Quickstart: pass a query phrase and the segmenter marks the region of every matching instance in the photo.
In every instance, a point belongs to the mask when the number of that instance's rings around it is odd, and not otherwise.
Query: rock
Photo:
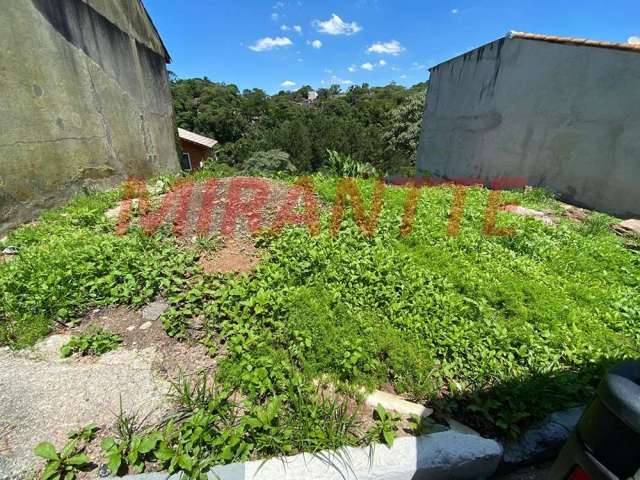
[[[158,319],[170,306],[164,299],[160,299],[153,302],[144,307],[141,312],[143,320],[148,321],[154,321]]]
[[[612,226],[613,230],[622,235],[631,235],[640,237],[640,219],[628,219]]]
[[[449,426],[451,430],[460,433],[472,435],[481,436],[478,432],[467,426],[451,418],[447,418],[445,419]]]
[[[531,217],[541,221],[548,225],[554,225],[554,221],[552,217],[548,214],[544,212],[531,209],[517,205],[507,205],[503,207],[503,210],[517,215]]]
[[[571,205],[566,203],[558,202],[560,207],[564,210],[564,215],[572,220],[580,222],[584,221],[588,216],[590,212],[588,210]]]
[[[136,326],[134,325],[129,326],[127,327],[127,331],[132,331],[136,329]]]
[[[9,246],[5,248],[4,248],[2,252],[5,255],[17,255],[19,252],[17,247],[13,246]]]
[[[499,472],[508,472],[523,466],[546,460],[552,459],[557,454],[568,437],[577,424],[584,408],[578,407],[564,411],[553,413],[528,430],[516,441],[505,446],[503,460]]]
[[[405,415],[416,415],[422,417],[429,417],[433,412],[433,410],[419,404],[407,401],[396,395],[380,391],[375,391],[365,398],[365,404],[375,409],[380,404],[387,410],[393,411]]]
[[[100,478],[105,478],[110,476],[110,471],[107,465],[106,464],[102,464],[99,468],[97,472],[97,476]]]
[[[113,219],[117,219],[119,216],[121,209],[121,205],[119,204],[115,207],[110,209],[105,212],[105,217],[110,220]]]
[[[154,185],[147,184],[147,190],[148,191],[150,195],[159,195],[165,193],[167,186],[164,181],[160,179],[156,181]]]
[[[138,328],[141,330],[145,330],[149,329],[152,325],[152,322],[150,321],[148,321],[144,323]]]

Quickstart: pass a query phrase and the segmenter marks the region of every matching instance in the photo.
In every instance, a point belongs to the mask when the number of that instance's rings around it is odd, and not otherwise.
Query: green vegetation
[[[174,398],[177,404],[177,411],[162,428],[143,428],[135,417],[127,417],[121,413],[117,423],[117,437],[104,439],[101,446],[107,456],[109,469],[114,474],[144,471],[145,462],[158,462],[170,473],[182,471],[194,479],[206,478],[206,472],[214,465],[242,461],[252,458],[291,454],[299,451],[314,452],[327,448],[336,449],[345,445],[356,445],[356,417],[346,409],[345,404],[321,396],[316,389],[303,381],[299,374],[292,372],[293,376],[288,381],[286,393],[261,399],[247,398],[243,403],[235,399],[233,389],[210,382],[204,374],[190,382],[184,379],[174,385]]]
[[[142,306],[160,293],[166,294],[182,290],[193,268],[195,253],[176,248],[175,243],[164,237],[148,237],[137,231],[125,236],[114,236],[114,221],[108,221],[104,215],[105,210],[114,206],[121,192],[114,191],[79,198],[68,206],[46,214],[33,224],[22,227],[10,234],[10,244],[21,246],[19,260],[0,264],[0,343],[18,347],[30,345],[51,331],[53,322],[71,324],[89,309],[98,306],[117,304]]]
[[[84,197],[10,234],[9,242],[21,251],[15,260],[0,264],[0,339],[15,348],[30,344],[51,330],[53,322],[72,323],[94,306],[115,304],[142,305],[161,293],[173,305],[161,318],[168,335],[187,339],[193,325],[205,334],[198,337],[218,361],[215,377],[180,383],[175,387],[176,413],[160,426],[146,427],[125,416],[116,435],[102,444],[112,472],[141,471],[151,463],[172,472],[182,470],[197,479],[213,464],[379,441],[391,445],[398,423],[395,417],[379,410],[373,428],[364,429],[349,407],[359,386],[376,388],[386,384],[408,399],[430,404],[438,415],[451,415],[487,434],[514,435],[535,420],[555,410],[586,403],[604,370],[616,361],[639,356],[640,335],[640,252],[626,246],[607,228],[612,218],[594,213],[582,224],[564,218],[552,227],[535,219],[499,212],[498,225],[517,229],[514,236],[485,236],[482,231],[488,191],[469,187],[459,235],[446,234],[454,189],[446,186],[422,189],[412,232],[402,237],[400,225],[409,188],[387,187],[377,233],[370,238],[361,233],[348,206],[339,235],[330,236],[330,207],[321,212],[322,233],[314,237],[303,227],[286,227],[280,235],[258,238],[263,261],[248,275],[205,275],[196,264],[200,251],[172,238],[169,225],[148,238],[137,229],[122,237],[113,234],[115,220],[105,220],[104,211],[114,206],[118,191]],[[503,198],[529,207],[561,212],[554,200],[542,190],[503,193]],[[313,177],[324,206],[336,199],[337,178],[318,174]],[[375,186],[373,178],[357,180],[368,210]],[[333,396],[315,384],[322,377],[341,393]],[[418,433],[428,428],[413,418],[412,429]]]
[[[92,441],[95,436],[98,429],[93,425],[89,425],[76,432],[71,432],[68,436],[69,440],[59,453],[52,444],[48,442],[41,442],[35,448],[34,453],[47,461],[41,475],[42,480],[75,480],[78,473],[91,468],[91,462],[88,456],[84,452],[88,443]]]
[[[378,442],[387,445],[388,447],[392,447],[394,442],[396,432],[399,427],[399,424],[401,420],[400,416],[387,411],[382,405],[378,405],[375,410],[375,423],[366,434],[370,443]]]
[[[83,356],[88,355],[93,355],[98,356],[115,349],[122,343],[122,338],[119,334],[102,329],[95,330],[81,335],[74,335],[66,344],[61,347],[60,354],[63,359],[77,353]]]
[[[240,170],[255,153],[278,149],[289,154],[291,163],[299,173],[322,170],[327,164],[326,150],[336,150],[348,155],[361,164],[370,163],[380,171],[391,173],[415,172],[415,155],[419,138],[427,84],[422,82],[408,89],[392,84],[385,87],[353,86],[343,93],[338,85],[318,90],[318,98],[310,105],[304,104],[311,87],[305,86],[294,92],[280,92],[272,97],[259,89],[239,91],[236,86],[212,82],[206,78],[198,79],[173,80],[171,87],[178,126],[215,138],[221,143],[217,158]]]
[[[481,430],[515,435],[522,426],[552,411],[586,402],[598,378],[612,362],[637,355],[640,321],[638,306],[640,274],[638,253],[624,248],[617,237],[608,231],[589,230],[566,219],[554,228],[534,219],[500,213],[499,224],[518,229],[513,237],[488,237],[481,232],[488,191],[470,187],[459,236],[447,236],[447,224],[453,189],[444,187],[423,189],[412,233],[402,238],[398,231],[407,189],[387,188],[378,234],[365,238],[349,217],[335,239],[328,234],[328,213],[324,215],[322,233],[314,238],[303,228],[287,228],[279,237],[260,240],[267,255],[252,275],[204,277],[189,290],[172,297],[173,308],[163,317],[169,334],[184,335],[192,315],[207,317],[208,342],[214,355],[222,342],[228,351],[220,363],[221,380],[260,400],[284,392],[291,365],[310,379],[327,373],[337,381],[374,386],[391,383],[397,391],[414,400],[432,403],[442,412],[455,414]],[[554,202],[536,190],[504,195],[529,207],[551,207]],[[336,182],[331,178],[315,177],[322,199],[333,201]],[[374,182],[358,182],[370,199]]]

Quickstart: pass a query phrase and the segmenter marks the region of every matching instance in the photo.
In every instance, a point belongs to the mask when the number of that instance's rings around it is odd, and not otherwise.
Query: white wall
[[[525,177],[529,185],[545,186],[561,194],[563,198],[576,204],[622,216],[640,217],[640,53],[602,48],[568,45],[526,39],[508,38],[499,40],[440,65],[432,69],[418,157],[418,170],[445,177],[476,177],[488,181],[500,176]]]

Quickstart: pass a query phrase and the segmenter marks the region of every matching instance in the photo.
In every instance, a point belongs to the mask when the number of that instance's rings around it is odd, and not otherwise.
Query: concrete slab
[[[71,337],[62,335],[54,335],[44,340],[31,349],[16,352],[4,347],[0,351],[0,479],[13,479],[27,477],[40,463],[33,453],[34,448],[40,441],[51,441],[60,449],[66,441],[66,433],[92,422],[101,425],[111,425],[122,401],[125,412],[139,411],[144,414],[154,411],[158,413],[168,407],[166,397],[170,385],[153,374],[152,366],[158,354],[152,349],[140,351],[120,349],[96,358],[60,358],[59,349]]]
[[[147,321],[152,322],[158,319],[170,306],[168,302],[163,299],[159,299],[149,304],[142,309],[141,313],[143,320]]]
[[[494,473],[502,455],[502,448],[497,441],[451,431],[447,431],[418,437],[404,437],[396,439],[392,448],[380,445],[370,448],[345,448],[338,452],[321,452],[315,455],[303,454],[290,457],[228,465],[214,468],[209,474],[209,480],[401,480],[420,480],[471,479],[488,478]],[[152,473],[125,477],[130,480],[163,480],[169,478],[167,474]],[[177,480],[180,475],[169,477]]]
[[[429,417],[433,412],[433,410],[419,404],[407,401],[396,395],[381,391],[375,391],[365,398],[365,404],[375,409],[380,403],[385,409],[404,415],[416,415],[422,417]]]

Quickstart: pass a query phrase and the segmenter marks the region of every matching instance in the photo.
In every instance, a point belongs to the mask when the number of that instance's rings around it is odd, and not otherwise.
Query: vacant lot
[[[557,202],[539,190],[503,193],[503,200],[550,213],[553,223],[502,211],[497,216],[498,226],[515,228],[512,236],[489,236],[482,233],[488,190],[468,188],[458,235],[447,235],[455,188],[448,186],[421,188],[413,229],[407,236],[399,233],[409,188],[387,187],[376,235],[363,236],[347,206],[339,235],[330,235],[332,205],[338,179],[316,176],[314,181],[320,204],[321,233],[312,236],[304,227],[290,226],[276,236],[249,237],[241,220],[233,242],[219,234],[219,220],[226,203],[227,180],[216,194],[210,236],[196,239],[193,232],[176,239],[168,225],[149,237],[133,224],[127,235],[114,236],[116,220],[104,215],[117,204],[121,191],[86,196],[14,232],[4,244],[18,247],[20,253],[0,263],[0,342],[18,349],[29,345],[50,333],[82,322],[88,311],[108,306],[142,307],[161,295],[171,305],[161,318],[166,334],[188,345],[204,346],[215,362],[207,391],[183,384],[172,421],[139,433],[150,439],[137,464],[123,453],[118,473],[135,464],[197,472],[208,464],[385,439],[383,432],[396,427],[381,420],[364,428],[357,419],[357,386],[385,389],[436,409],[436,416],[452,415],[485,433],[509,436],[548,412],[585,403],[603,371],[613,362],[638,355],[640,343],[640,258],[635,241],[625,243],[610,231],[611,218],[593,212],[580,221],[568,217]],[[375,182],[363,180],[358,181],[368,210]],[[287,195],[282,182],[271,182],[271,199]],[[321,377],[331,385],[329,396],[315,386]],[[271,223],[277,209],[275,203],[262,219]],[[115,428],[116,444],[130,442]],[[202,196],[195,192],[194,207]]]

